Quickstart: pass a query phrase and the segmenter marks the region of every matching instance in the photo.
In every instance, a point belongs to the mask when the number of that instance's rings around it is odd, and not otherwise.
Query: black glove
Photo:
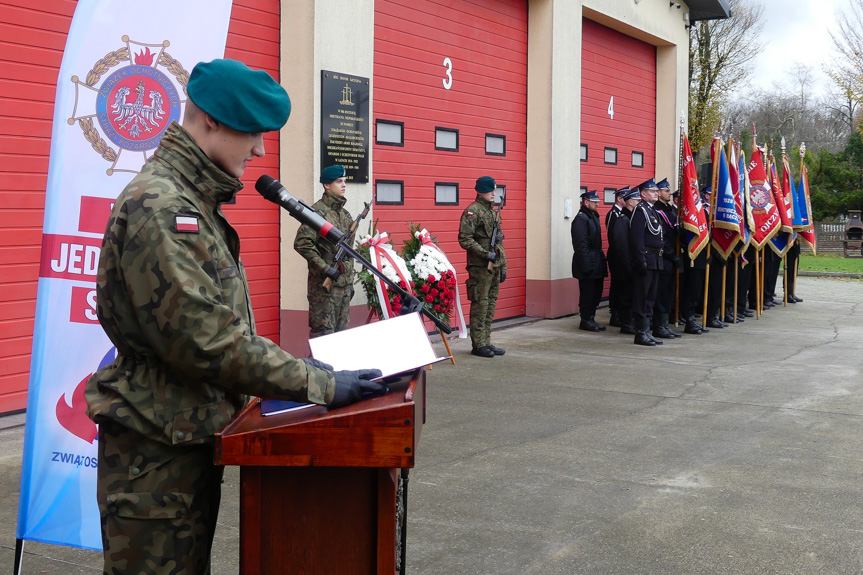
[[[352,300],[355,294],[355,289],[353,285],[353,283],[350,287],[350,297]]]
[[[507,277],[507,275],[506,270],[502,269],[500,272],[500,279],[499,283],[501,284],[505,282]]]
[[[498,242],[502,242],[503,241],[505,236],[504,235],[502,232],[498,232],[498,234],[496,238]]]
[[[640,276],[645,276],[648,268],[647,260],[643,260],[635,264],[633,268],[634,273]]]
[[[302,358],[302,361],[311,366],[321,369],[329,371],[333,371],[333,366],[313,358]]]
[[[334,397],[329,407],[336,408],[345,406],[363,399],[363,394],[380,395],[386,393],[388,389],[385,383],[369,381],[382,375],[381,371],[377,369],[366,369],[354,371],[347,370],[334,372],[336,386]]]
[[[492,250],[488,252],[487,257],[488,261],[493,262],[497,261],[496,260],[497,256],[496,251]]]
[[[331,279],[334,282],[338,280],[341,274],[336,267],[331,266],[327,268],[325,273],[327,277]]]

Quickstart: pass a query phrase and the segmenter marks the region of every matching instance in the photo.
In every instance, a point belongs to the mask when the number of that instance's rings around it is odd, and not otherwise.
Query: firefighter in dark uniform
[[[786,273],[784,283],[784,288],[788,303],[794,303],[803,302],[802,298],[798,298],[795,291],[796,285],[796,273],[797,263],[799,259],[800,251],[800,246],[799,239],[795,239],[787,253],[786,260]]]
[[[660,219],[653,207],[658,198],[658,189],[655,180],[651,179],[638,186],[641,193],[641,201],[636,207],[631,218],[629,243],[631,263],[634,275],[633,290],[633,312],[636,332],[634,340],[635,344],[649,346],[662,345],[662,340],[653,337],[649,331],[657,292],[663,252],[663,231]]]
[[[613,284],[617,281],[617,302],[620,325],[620,334],[636,335],[632,314],[633,286],[633,277],[629,247],[630,221],[633,211],[641,200],[641,196],[638,188],[628,189],[624,196],[624,203],[621,216],[614,221],[608,240],[608,261]]]
[[[606,327],[595,322],[595,313],[601,299],[604,279],[608,275],[606,257],[602,250],[600,221],[597,209],[599,201],[598,193],[594,190],[582,194],[581,208],[571,224],[571,237],[574,253],[572,259],[572,275],[579,280],[579,313],[581,318],[579,329],[594,332],[604,331]]]
[[[676,212],[671,203],[672,193],[667,178],[657,183],[659,199],[654,206],[663,229],[663,250],[656,303],[654,309],[652,336],[668,340],[682,337],[669,327],[669,315],[673,311],[676,287],[675,278],[675,270],[679,264],[679,258],[676,252],[676,237],[677,221]]]
[[[625,201],[624,197],[630,189],[627,185],[615,191],[615,203],[607,213],[605,219],[607,239],[610,246],[612,225],[622,216]],[[611,276],[609,292],[609,304],[610,318],[609,325],[613,327],[620,327],[621,323],[619,317],[619,301],[620,279],[616,280],[612,271]]]

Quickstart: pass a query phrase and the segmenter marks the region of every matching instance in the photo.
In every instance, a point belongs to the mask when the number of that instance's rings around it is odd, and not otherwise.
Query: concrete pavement
[[[468,341],[451,342],[457,365],[439,364],[428,374],[428,420],[420,441],[417,467],[410,474],[407,572],[412,575],[495,574],[657,574],[863,574],[863,376],[863,281],[800,277],[798,291],[804,303],[767,310],[762,318],[699,336],[687,336],[654,349],[637,346],[614,328],[599,334],[577,331],[578,317],[529,322],[493,331],[493,343],[506,348],[506,356],[489,359],[470,356]],[[23,433],[22,416],[0,417],[0,536],[0,573],[11,573]],[[23,573],[100,574],[99,553],[27,542]],[[214,557],[216,574],[237,573],[237,470],[228,471]],[[600,310],[597,321],[607,324],[607,310]]]

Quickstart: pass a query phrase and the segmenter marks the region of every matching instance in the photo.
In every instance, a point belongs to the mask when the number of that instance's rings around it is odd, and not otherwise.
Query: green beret
[[[238,131],[249,133],[260,133],[278,130],[285,124],[290,114],[291,106],[290,99],[285,89],[263,70],[253,70],[241,62],[229,59],[217,59],[210,62],[201,62],[194,67],[188,81],[187,92],[189,97],[195,105],[219,122]]]
[[[346,171],[344,167],[340,165],[333,165],[327,167],[322,170],[320,177],[320,183],[325,184],[330,183],[337,179],[345,176]]]
[[[475,185],[475,190],[479,193],[485,193],[493,191],[496,189],[496,183],[494,179],[488,176],[483,176],[478,178]]]

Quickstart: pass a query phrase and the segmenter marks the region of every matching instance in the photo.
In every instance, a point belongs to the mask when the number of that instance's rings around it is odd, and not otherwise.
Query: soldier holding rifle
[[[491,324],[494,316],[500,284],[506,280],[506,258],[502,243],[503,237],[500,214],[494,211],[494,192],[496,188],[496,181],[487,175],[477,179],[475,186],[477,193],[476,199],[464,211],[461,217],[458,238],[460,246],[467,251],[467,269],[469,277],[466,283],[468,299],[471,303],[470,318],[470,332],[472,343],[472,355],[489,358],[506,353],[503,349],[492,345],[490,341]],[[504,198],[501,198],[500,209],[503,209]]]
[[[354,292],[353,285],[354,270],[351,263],[338,256],[336,247],[308,225],[301,225],[296,236],[293,248],[308,261],[308,289],[310,339],[349,328],[350,303]],[[346,188],[345,167],[334,164],[323,169],[319,180],[324,189],[324,194],[312,207],[319,215],[339,229],[351,234],[351,242],[356,228],[349,212],[344,209]]]

